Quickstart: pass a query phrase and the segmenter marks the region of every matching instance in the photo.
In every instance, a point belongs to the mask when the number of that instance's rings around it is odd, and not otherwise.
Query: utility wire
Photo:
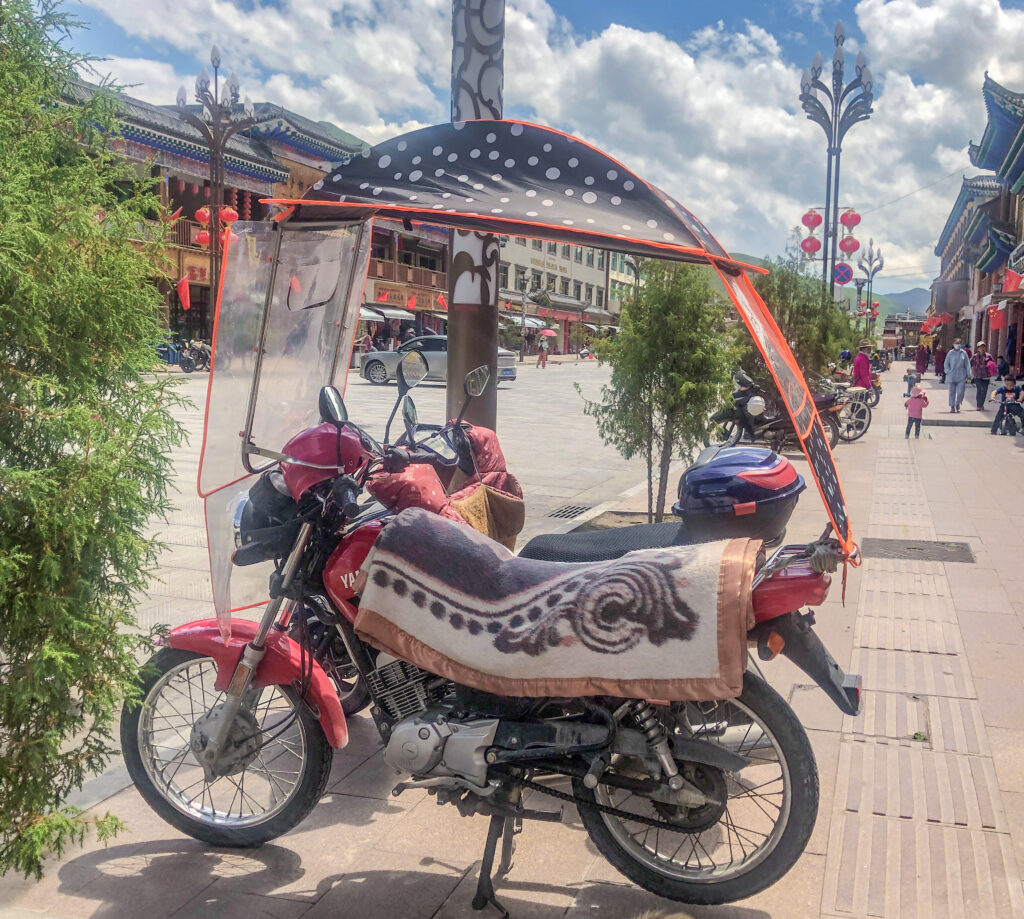
[[[901,196],[878,205],[872,208],[861,212],[861,217],[885,208],[940,183],[945,181],[954,176],[963,172],[962,167],[955,170],[949,174],[933,181]]]

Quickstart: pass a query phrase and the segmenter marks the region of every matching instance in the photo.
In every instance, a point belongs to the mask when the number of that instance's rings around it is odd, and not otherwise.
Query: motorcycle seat
[[[534,537],[519,552],[519,558],[557,562],[578,563],[617,559],[631,551],[689,544],[691,539],[684,525],[678,521],[589,531],[558,534],[544,534]]]
[[[847,395],[853,396],[857,396],[866,393],[867,389],[864,387],[849,386],[846,390]]]
[[[384,530],[364,566],[366,577],[355,627],[364,640],[384,652],[458,684],[503,696],[524,697],[609,695],[621,698],[654,698],[667,700],[732,698],[740,692],[746,655],[746,634],[753,624],[751,588],[759,541],[744,539],[637,551],[612,560],[575,564],[521,558],[469,527],[413,507],[400,513]]]

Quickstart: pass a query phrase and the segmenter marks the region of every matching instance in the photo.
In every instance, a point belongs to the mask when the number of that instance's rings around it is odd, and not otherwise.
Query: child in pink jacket
[[[910,398],[906,400],[905,404],[908,414],[908,418],[905,436],[908,440],[912,426],[915,427],[915,439],[919,439],[922,419],[923,409],[929,405],[929,400],[920,386],[913,386]]]

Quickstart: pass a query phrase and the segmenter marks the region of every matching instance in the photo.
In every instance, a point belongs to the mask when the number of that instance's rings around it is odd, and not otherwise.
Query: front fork
[[[270,600],[260,621],[258,629],[252,640],[247,644],[239,658],[222,702],[212,721],[206,743],[198,757],[208,782],[217,777],[216,766],[256,669],[266,653],[266,639],[285,602],[289,613],[295,604],[294,600],[285,600],[284,594],[293,581],[312,533],[313,523],[305,522],[300,529],[296,542],[286,560],[277,596]]]

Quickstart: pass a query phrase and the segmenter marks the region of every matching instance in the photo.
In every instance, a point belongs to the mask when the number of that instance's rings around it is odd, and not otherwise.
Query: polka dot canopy
[[[649,256],[695,262],[714,260],[720,264],[751,268],[734,262],[700,221],[679,202],[646,182],[601,151],[577,139],[543,126],[509,121],[474,121],[433,126],[388,140],[335,167],[299,201],[291,200],[277,202],[297,206],[294,219],[356,219],[381,213],[448,226],[559,240]]]

